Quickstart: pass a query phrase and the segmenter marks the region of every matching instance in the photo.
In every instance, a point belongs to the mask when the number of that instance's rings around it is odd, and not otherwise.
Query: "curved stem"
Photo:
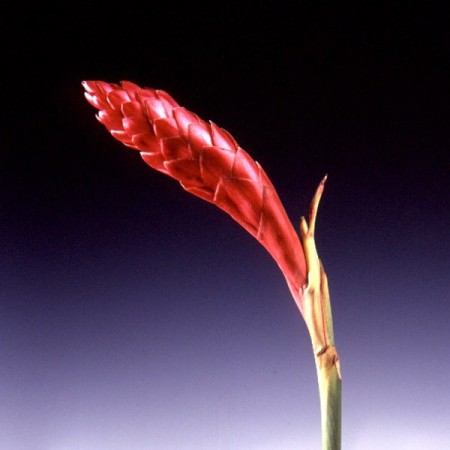
[[[309,213],[309,224],[303,216],[300,225],[301,237],[307,265],[308,275],[307,285],[303,289],[303,313],[311,338],[317,371],[320,397],[322,437],[322,450],[340,450],[341,446],[341,376],[339,359],[334,342],[333,326],[327,276],[318,256],[315,241],[315,224],[319,204],[325,185],[326,175],[319,185],[312,200]]]

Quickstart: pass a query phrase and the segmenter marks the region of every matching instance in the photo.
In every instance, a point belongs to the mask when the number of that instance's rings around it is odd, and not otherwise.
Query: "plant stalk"
[[[303,313],[311,338],[317,371],[320,400],[322,439],[322,450],[341,450],[341,376],[339,359],[334,342],[334,335],[327,276],[318,256],[315,241],[315,224],[319,203],[324,189],[324,185],[327,177],[324,177],[316,191],[310,206],[309,217],[309,224],[303,216],[300,225],[301,238],[307,264],[308,276],[307,284],[303,289]]]
[[[338,366],[332,362],[336,355],[334,346],[333,346],[320,356],[316,356],[316,365],[318,378],[320,399],[321,415],[322,443],[322,450],[341,450],[341,380]]]

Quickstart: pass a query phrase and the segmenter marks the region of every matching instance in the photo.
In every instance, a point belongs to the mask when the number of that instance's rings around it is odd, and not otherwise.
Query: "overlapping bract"
[[[301,290],[306,280],[306,265],[302,245],[270,180],[260,165],[255,161],[239,146],[231,135],[211,122],[207,123],[193,113],[182,107],[164,91],[140,87],[126,80],[119,84],[96,81],[84,81],[85,96],[89,103],[99,110],[97,117],[113,136],[127,146],[139,151],[144,161],[153,168],[176,179],[186,191],[214,204],[226,212],[260,242],[272,256],[282,271],[297,304],[302,312]]]

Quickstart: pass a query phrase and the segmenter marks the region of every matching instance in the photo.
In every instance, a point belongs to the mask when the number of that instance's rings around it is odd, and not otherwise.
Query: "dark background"
[[[193,449],[311,449],[320,447],[320,417],[314,365],[307,331],[277,267],[258,243],[223,212],[183,191],[175,181],[149,168],[134,151],[117,142],[95,118],[96,111],[84,99],[81,80],[128,81],[166,91],[183,106],[230,132],[244,149],[263,166],[273,182],[295,226],[306,212],[317,184],[325,174],[329,175],[317,223],[317,245],[329,278],[337,345],[343,369],[343,449],[397,448],[440,450],[450,445],[448,378],[449,300],[449,13],[426,5],[341,8],[300,2],[298,11],[282,3],[248,10],[235,4],[164,6],[161,2],[136,9],[129,5],[97,11],[67,5],[56,10],[34,5],[3,16],[0,127],[0,447],[6,450]]]

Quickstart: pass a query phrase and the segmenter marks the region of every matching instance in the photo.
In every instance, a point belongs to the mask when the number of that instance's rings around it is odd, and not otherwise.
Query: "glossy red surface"
[[[176,179],[186,191],[216,205],[226,212],[260,242],[268,251],[282,270],[298,308],[302,311],[301,289],[306,281],[306,264],[301,242],[272,183],[263,169],[246,151],[241,148],[229,133],[210,122],[206,122],[193,113],[182,107],[168,94],[164,91],[140,87],[133,83],[125,81],[117,84],[100,81],[83,81],[87,101],[98,110],[97,119],[110,131],[111,135],[127,146],[140,151],[143,159],[149,166]]]

